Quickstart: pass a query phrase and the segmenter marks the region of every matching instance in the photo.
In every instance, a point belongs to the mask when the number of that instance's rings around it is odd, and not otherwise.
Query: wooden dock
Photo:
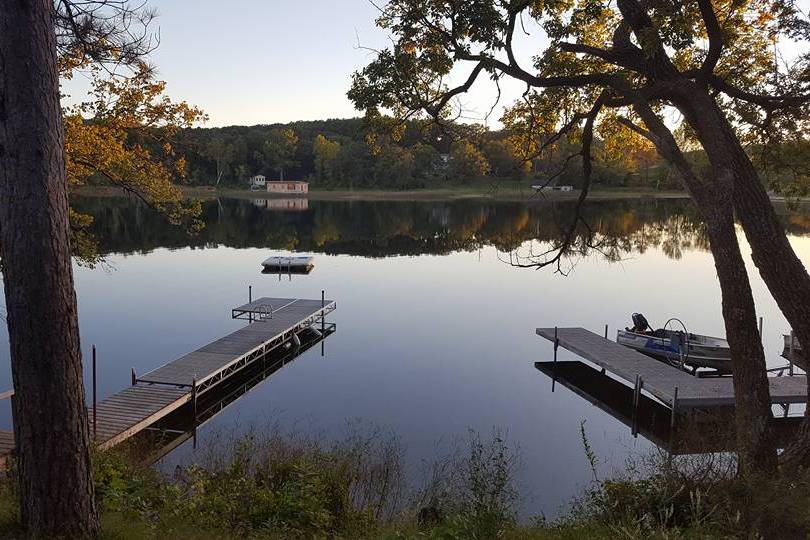
[[[89,407],[90,430],[99,449],[107,449],[124,441],[190,402],[195,408],[199,397],[277,348],[296,342],[299,333],[310,328],[317,332],[316,322],[320,322],[323,329],[325,316],[337,307],[333,300],[319,299],[261,298],[232,310],[232,318],[251,320],[252,323],[196,350],[140,376],[132,371],[132,385],[99,402],[95,410]],[[0,431],[0,459],[12,451],[14,446],[12,433]]]
[[[635,387],[641,380],[641,388],[671,408],[699,408],[734,405],[733,379],[725,377],[700,378],[689,374],[675,367],[649,357],[582,328],[537,328],[537,334],[593,363]],[[807,397],[806,376],[801,376],[769,377],[771,401],[775,404],[805,403]]]

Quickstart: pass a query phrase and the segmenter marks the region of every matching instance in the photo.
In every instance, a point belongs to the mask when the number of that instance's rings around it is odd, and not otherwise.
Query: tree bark
[[[768,289],[791,326],[800,343],[810,343],[810,276],[790,244],[764,187],[760,181],[757,172],[728,121],[713,98],[706,92],[697,92],[691,100],[692,107],[700,108],[688,120],[699,136],[714,169],[724,171],[733,177],[732,190],[734,205],[752,252],[752,259]],[[810,416],[806,416],[802,428],[783,456],[783,461],[793,466],[810,466]],[[806,415],[810,415],[810,378],[808,378],[808,397]],[[802,353],[807,355],[809,349],[803,348]]]
[[[83,385],[76,302],[70,256],[67,191],[52,0],[16,0],[3,3],[0,13],[0,242],[14,390],[13,412],[20,491],[21,517],[29,535],[40,537],[90,537],[99,533],[91,467],[88,422]]]
[[[644,100],[635,96],[633,107],[651,132],[643,134],[652,141],[661,155],[676,167],[696,203],[706,225],[721,291],[723,316],[730,349],[735,397],[735,428],[739,460],[739,473],[746,474],[776,471],[777,455],[769,424],[772,414],[764,353],[758,332],[753,294],[735,231],[732,192],[732,176],[728,174],[714,177],[710,183],[697,177],[684,157],[670,131]]]

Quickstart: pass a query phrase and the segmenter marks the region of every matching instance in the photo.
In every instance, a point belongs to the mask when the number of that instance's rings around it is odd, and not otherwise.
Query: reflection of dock
[[[144,434],[141,448],[145,448],[144,456],[147,463],[153,463],[161,459],[188,440],[195,439],[197,430],[207,423],[228,406],[237,401],[271,376],[325,339],[337,330],[333,322],[325,325],[321,331],[306,331],[301,333],[301,344],[295,347],[283,348],[266,356],[239,374],[223,382],[218,388],[200,397],[196,415],[188,408],[180,409],[148,428]]]
[[[702,407],[734,406],[733,381],[729,378],[701,378],[690,375],[668,364],[658,361],[582,328],[537,328],[537,334],[555,343],[555,351],[560,346],[580,356],[634,386],[635,394],[646,391],[671,409]],[[769,377],[771,401],[776,404],[805,403],[807,394],[806,376]]]
[[[267,354],[289,343],[301,344],[300,334],[309,329],[317,335],[326,332],[325,316],[337,307],[333,300],[319,300],[263,298],[232,309],[232,317],[255,322],[141,376],[137,376],[133,369],[131,386],[99,402],[96,407],[88,410],[91,432],[98,447],[104,450],[120,443],[154,424],[185,405],[190,404],[195,414],[200,399],[208,392],[221,386],[232,377],[264,358]],[[0,455],[6,455],[13,449],[12,438],[8,432],[0,432]],[[314,326],[320,321],[320,331]]]
[[[536,362],[535,366],[540,371],[660,447],[675,455],[684,454],[732,451],[736,442],[730,429],[733,425],[733,407],[713,407],[709,409],[690,409],[679,414],[677,424],[673,426],[671,410],[660,402],[642,394],[638,396],[638,405],[634,412],[634,390],[623,383],[580,361],[560,361],[556,362]],[[773,432],[780,447],[794,434],[803,418],[796,416],[772,419]]]

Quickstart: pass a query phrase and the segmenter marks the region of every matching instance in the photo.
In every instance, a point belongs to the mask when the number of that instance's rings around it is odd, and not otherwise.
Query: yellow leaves
[[[170,139],[180,130],[206,118],[200,110],[183,102],[174,102],[164,94],[165,82],[154,80],[152,71],[143,63],[130,78],[114,77],[102,78],[100,69],[92,69],[93,81],[88,101],[64,111],[65,153],[68,183],[72,186],[81,185],[88,182],[112,184],[133,193],[152,206],[165,213],[168,219],[175,223],[188,223],[191,228],[198,227],[199,204],[186,202],[174,181],[184,178],[186,159],[177,156]]]
[[[598,135],[602,142],[602,148],[601,159],[606,163],[631,171],[637,171],[645,167],[653,160],[657,150],[647,139],[618,122],[617,116],[612,111],[602,115],[596,129]]]

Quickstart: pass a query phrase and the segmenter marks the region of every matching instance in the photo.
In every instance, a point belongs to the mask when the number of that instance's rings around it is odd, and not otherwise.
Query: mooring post
[[[605,339],[608,339],[608,324],[605,324],[605,330],[604,335]]]
[[[761,315],[759,318],[759,333],[760,339],[762,339],[763,333],[763,318]]]
[[[97,354],[95,344],[92,347],[92,391],[93,413],[93,437],[95,441],[97,432],[97,389],[96,366],[96,358]]]
[[[136,384],[137,380],[136,372],[134,367],[132,367],[131,370],[131,385],[133,386]]]
[[[252,285],[249,285],[249,303],[252,303]]]

